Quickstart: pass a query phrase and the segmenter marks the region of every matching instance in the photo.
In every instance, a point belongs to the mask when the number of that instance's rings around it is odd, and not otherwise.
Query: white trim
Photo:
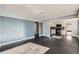
[[[73,35],[71,36],[78,37],[79,39],[79,36],[77,35]]]
[[[1,17],[1,13],[0,15]]]
[[[21,40],[18,40],[10,42],[0,44],[0,46],[2,46],[13,43],[18,42],[24,40],[28,40],[34,38],[34,35],[33,37],[25,38]]]
[[[41,36],[45,36],[50,38],[50,35],[46,35],[44,34]]]
[[[39,36],[43,36],[41,33]]]
[[[27,38],[25,38],[20,40],[9,42],[0,44],[0,47],[5,45],[17,42],[24,40],[28,40],[34,38],[34,36]],[[41,36],[43,35],[38,35]]]

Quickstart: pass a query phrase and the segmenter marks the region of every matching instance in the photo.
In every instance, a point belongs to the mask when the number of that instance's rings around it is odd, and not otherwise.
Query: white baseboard
[[[71,36],[78,37],[79,39],[79,36],[77,35],[73,35]]]
[[[17,42],[25,40],[28,40],[34,38],[34,36],[28,38],[26,38],[19,40],[9,42],[0,44],[0,47],[5,45]],[[38,36],[43,36],[41,35],[40,35]]]
[[[28,40],[34,38],[34,36],[28,38],[26,38],[19,40],[9,42],[0,44],[0,46],[2,46],[13,43],[25,40]],[[41,36],[43,35],[38,35]]]
[[[0,44],[0,46],[2,46],[13,43],[25,40],[28,40],[34,38],[34,36],[32,37],[26,38],[19,40],[14,41],[5,43]]]
[[[39,36],[43,36],[41,33]]]
[[[50,38],[50,35],[44,35],[44,34],[41,36],[45,36]]]

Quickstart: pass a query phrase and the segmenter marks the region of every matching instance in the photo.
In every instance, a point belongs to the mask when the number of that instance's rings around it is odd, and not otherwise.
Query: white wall
[[[78,34],[77,30],[78,32],[78,18],[76,18],[72,19],[62,20],[63,24],[63,25],[65,28],[64,32],[62,33],[66,34],[67,32],[67,30],[72,30],[71,35],[73,36],[77,36]],[[69,28],[67,24],[71,24]]]
[[[68,29],[70,29],[71,26],[72,34],[74,36],[76,36],[78,32],[77,33],[78,29],[78,21],[77,23],[78,18],[74,18],[72,19],[65,19],[65,20],[63,19],[59,19],[51,20],[51,26],[53,26],[53,27],[57,25],[55,24],[62,24],[62,27],[64,27],[64,30],[61,31],[61,34],[64,35],[66,34]],[[68,28],[67,25],[68,23],[72,25]],[[55,30],[52,30],[52,33],[55,33]]]
[[[50,21],[43,21],[43,36],[45,36],[50,37]]]

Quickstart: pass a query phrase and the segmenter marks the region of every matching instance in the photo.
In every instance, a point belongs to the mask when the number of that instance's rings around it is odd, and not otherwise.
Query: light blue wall
[[[77,24],[78,26],[78,31],[79,29],[79,20]]]
[[[43,23],[39,23],[39,35],[41,35],[43,31]]]
[[[25,31],[26,32],[24,32],[26,37],[30,37],[34,36],[34,22],[29,21],[25,21],[24,23]]]
[[[2,15],[1,19],[2,17],[2,24],[1,24],[3,36],[2,34],[2,39],[1,39],[3,44],[4,43],[5,43],[18,40],[22,40],[24,38],[28,38],[34,36],[33,33],[34,35],[33,31],[34,32],[33,28],[34,22],[30,21],[26,21],[18,19],[7,17],[3,17]],[[1,20],[0,19],[0,21],[1,21]],[[1,34],[0,33],[0,35],[1,35]]]
[[[1,16],[0,18],[0,44],[1,42],[2,37],[1,28]]]

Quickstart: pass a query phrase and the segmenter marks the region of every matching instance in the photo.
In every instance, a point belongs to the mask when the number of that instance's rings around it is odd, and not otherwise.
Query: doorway
[[[39,38],[39,22],[34,22],[34,33],[35,39]]]

